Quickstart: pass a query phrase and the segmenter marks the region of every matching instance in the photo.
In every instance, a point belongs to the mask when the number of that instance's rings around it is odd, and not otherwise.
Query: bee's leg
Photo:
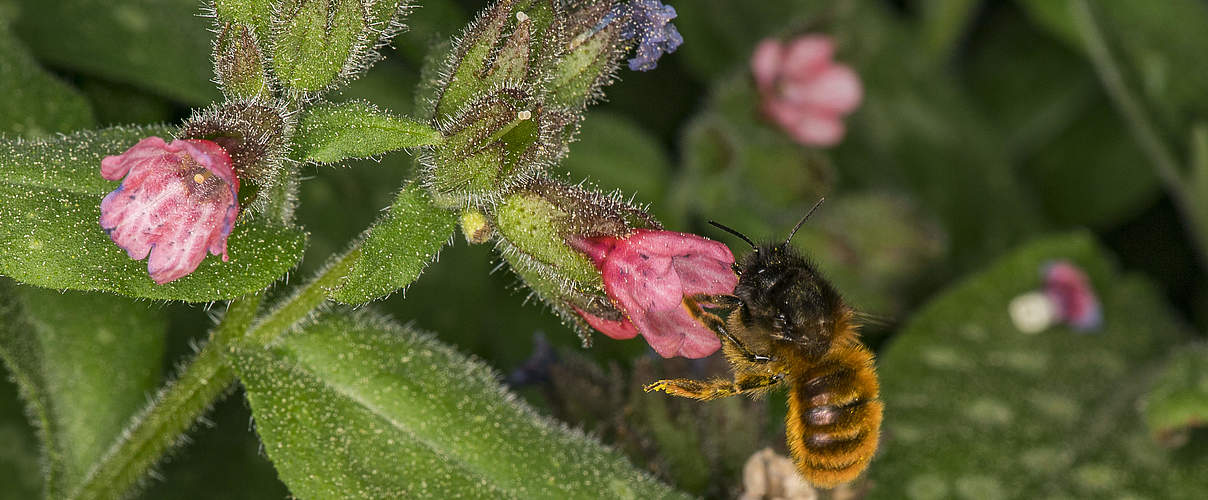
[[[688,379],[678,379],[662,380],[645,386],[643,390],[647,392],[658,391],[663,391],[671,395],[701,400],[711,400],[764,389],[779,383],[784,378],[783,374],[770,375],[764,374],[743,374],[732,381],[721,379],[715,379],[707,381]]]
[[[693,318],[717,334],[722,340],[731,343],[747,361],[754,363],[766,363],[772,360],[771,356],[754,353],[733,335],[727,329],[724,321],[714,313],[704,310],[701,304],[713,304],[725,307],[732,307],[738,305],[737,298],[730,295],[718,295],[695,294],[684,297],[684,304]]]

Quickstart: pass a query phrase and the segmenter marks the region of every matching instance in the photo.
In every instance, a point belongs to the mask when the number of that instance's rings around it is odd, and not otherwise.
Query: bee
[[[797,468],[804,478],[816,486],[829,487],[852,480],[865,470],[877,448],[883,411],[873,354],[859,342],[856,315],[834,288],[804,256],[790,245],[793,236],[824,200],[819,200],[783,241],[758,245],[740,232],[710,220],[713,225],[736,236],[751,245],[752,251],[732,266],[740,278],[732,294],[686,296],[684,305],[696,319],[716,333],[722,342],[724,355],[732,367],[733,379],[694,380],[690,379],[661,380],[643,387],[646,392],[663,391],[672,395],[707,401],[739,394],[758,395],[787,384],[789,393],[786,423],[786,440]],[[716,312],[729,311],[724,321]]]

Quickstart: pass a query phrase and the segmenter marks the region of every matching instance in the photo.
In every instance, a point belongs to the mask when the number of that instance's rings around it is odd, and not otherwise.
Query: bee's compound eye
[[[731,266],[732,270],[736,275],[740,275],[740,277],[742,273],[741,271],[741,267],[737,264],[739,263],[732,263]]]

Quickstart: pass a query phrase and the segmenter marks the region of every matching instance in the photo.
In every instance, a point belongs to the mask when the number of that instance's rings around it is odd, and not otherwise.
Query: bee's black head
[[[844,305],[837,291],[824,279],[813,265],[790,244],[791,239],[809,217],[825,201],[821,198],[814,206],[795,226],[784,241],[757,245],[749,238],[736,230],[711,221],[716,226],[741,238],[754,249],[732,267],[739,276],[739,281],[733,293],[742,303],[744,326],[768,333],[773,339],[798,343],[811,352],[823,353],[828,349],[839,319],[843,317]]]
[[[835,323],[842,314],[844,306],[840,295],[806,258],[787,243],[759,245],[734,266],[740,278],[733,294],[742,301],[746,326],[768,332],[775,338],[801,344],[821,352],[828,348],[836,327]]]

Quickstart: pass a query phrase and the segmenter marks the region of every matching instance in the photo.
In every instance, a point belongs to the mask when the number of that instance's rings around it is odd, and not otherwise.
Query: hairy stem
[[[359,247],[354,247],[317,275],[314,279],[276,307],[253,326],[262,296],[255,294],[232,301],[223,319],[213,332],[210,340],[184,368],[177,379],[162,389],[147,408],[134,417],[128,427],[78,487],[67,497],[75,500],[121,498],[134,486],[219,398],[223,396],[236,379],[235,372],[228,362],[225,351],[237,344],[269,345],[296,324],[306,318],[326,300],[328,289],[337,284],[360,254]]]
[[[339,283],[346,275],[351,266],[361,255],[360,247],[357,245],[331,263],[306,285],[302,287],[290,297],[282,302],[253,327],[244,339],[249,344],[266,346],[271,344],[279,337],[301,321],[305,319],[327,300],[328,291]]]
[[[128,427],[68,498],[79,499],[101,499],[120,498],[166,453],[193,424],[227,389],[234,380],[233,370],[227,365],[222,351],[247,330],[258,309],[261,298],[257,293],[231,302],[223,319],[213,332],[209,341],[184,369],[176,380],[170,383],[159,392],[148,407],[134,417]]]
[[[1208,212],[1197,208],[1195,196],[1188,190],[1188,185],[1180,171],[1175,157],[1161,138],[1155,126],[1140,101],[1128,86],[1118,65],[1101,31],[1091,6],[1087,0],[1077,0],[1071,3],[1071,14],[1076,28],[1082,38],[1091,61],[1107,93],[1129,125],[1131,133],[1143,151],[1150,158],[1150,163],[1179,212],[1196,249],[1196,254],[1202,269],[1208,271]]]

